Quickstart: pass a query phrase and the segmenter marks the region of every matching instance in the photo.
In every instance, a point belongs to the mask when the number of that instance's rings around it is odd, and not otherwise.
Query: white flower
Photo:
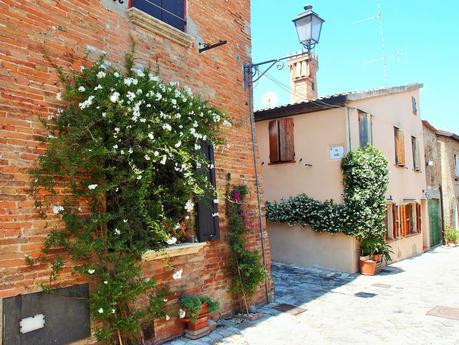
[[[192,89],[190,87],[186,86],[185,88],[184,86],[184,90],[188,95],[192,95]]]
[[[106,75],[106,73],[102,71],[101,71],[97,73],[97,78],[101,79],[105,77]]]
[[[181,279],[182,277],[183,269],[181,269],[177,271],[173,274],[173,279],[176,280]]]
[[[192,210],[193,212],[194,206],[194,204],[192,200],[188,200],[185,206],[185,210],[190,213]]]
[[[159,77],[154,75],[150,73],[149,75],[149,79],[152,81],[154,81],[158,82],[160,79]]]
[[[90,106],[90,104],[91,106],[95,97],[93,96],[89,96],[88,99],[83,102],[80,102],[79,105],[80,109],[82,109],[82,110]]]
[[[123,222],[126,223],[129,221],[126,219],[124,219]]]
[[[92,275],[94,272],[95,274],[95,270],[93,269],[88,269],[88,273]]]
[[[149,161],[151,159],[150,156],[146,155],[144,156],[145,160]]]
[[[172,245],[176,243],[177,242],[177,238],[176,237],[172,237],[170,238],[165,242],[169,245]]]
[[[231,127],[232,125],[230,121],[229,123],[229,121],[225,119],[223,122],[223,126],[227,127]]]
[[[153,140],[154,138],[154,136],[152,132],[151,131],[148,135],[149,139]]]
[[[176,99],[171,99],[171,103],[174,105],[178,104],[177,103]]]
[[[98,311],[99,314],[101,314],[105,311],[104,310],[103,308],[99,308]]]
[[[158,157],[159,156],[159,152],[157,151],[155,151],[154,154],[155,157]]]
[[[85,67],[83,66],[82,67],[81,65],[80,70],[82,73],[85,69]]]
[[[112,314],[115,314],[116,311],[113,307],[112,310]]]
[[[159,93],[157,93],[156,96],[156,100],[159,101],[163,98],[161,94]]]
[[[160,164],[165,165],[165,164],[167,160],[167,156],[165,155],[163,155],[162,160],[161,158]]]
[[[165,316],[166,321],[169,321],[170,320],[170,316],[166,314],[166,318]]]
[[[115,129],[114,127],[115,132],[118,132],[116,133],[120,132],[120,128],[116,127]]]
[[[100,84],[98,85],[93,89],[96,91],[102,89],[103,88]]]
[[[182,144],[180,140],[179,143],[178,141],[175,145],[176,148],[179,148],[181,145]]]
[[[86,90],[85,87],[81,86],[78,88],[78,91],[83,92]]]
[[[118,145],[116,143],[113,147],[114,149],[118,149]]]
[[[182,319],[185,317],[186,313],[183,309],[179,309],[179,318]]]
[[[218,217],[219,215],[219,213],[217,212],[215,213],[214,214],[213,212],[212,217]]]
[[[180,223],[177,223],[175,227],[175,228],[177,231],[180,227]]]
[[[128,153],[132,154],[133,153],[133,149],[131,148],[129,148]]]
[[[103,116],[105,118],[107,114],[105,113],[107,112],[103,112],[102,114],[102,118]]]
[[[202,147],[198,144],[195,144],[195,150],[200,150],[201,148]]]
[[[114,92],[110,97],[111,102],[115,103],[119,101],[120,93],[118,92]]]
[[[99,186],[96,184],[90,184],[92,185],[88,185],[88,189],[93,190],[97,188]]]
[[[117,79],[120,75],[118,72],[115,72],[114,75]]]
[[[64,211],[64,207],[60,205],[55,205],[57,206],[53,206],[53,213],[57,214],[62,211]]]
[[[219,202],[219,200],[218,199],[214,199],[213,202],[214,204],[218,204]]]
[[[138,177],[137,175],[137,180],[139,180],[143,177],[140,175]]]
[[[106,285],[108,284],[108,281],[104,280],[106,281],[102,282]]]
[[[117,228],[115,228],[114,232],[116,233],[114,234],[120,235],[121,233],[121,231]]]

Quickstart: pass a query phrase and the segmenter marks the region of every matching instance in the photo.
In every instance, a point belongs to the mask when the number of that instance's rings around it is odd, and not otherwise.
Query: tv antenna
[[[380,35],[381,57],[379,58],[364,61],[364,63],[371,63],[382,62],[383,66],[384,80],[385,85],[389,84],[388,83],[388,63],[390,59],[394,59],[398,62],[400,61],[400,57],[406,54],[405,51],[400,50],[396,50],[395,52],[390,55],[386,55],[384,28],[382,12],[381,5],[381,0],[376,0],[377,11],[376,15],[371,17],[359,20],[353,22],[353,24],[359,24],[370,21],[375,20],[377,21]]]

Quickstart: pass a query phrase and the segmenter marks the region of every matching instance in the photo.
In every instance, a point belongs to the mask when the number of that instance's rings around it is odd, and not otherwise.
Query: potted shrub
[[[457,231],[453,228],[448,226],[446,229],[445,236],[445,240],[447,245],[451,246],[455,246],[458,239],[458,231]]]
[[[380,246],[380,240],[377,238],[366,238],[361,241],[360,246],[361,250],[361,254],[359,262],[360,273],[364,275],[374,275],[376,270],[376,266],[377,262],[374,259],[374,255],[377,251]]]
[[[185,312],[185,317],[183,320],[187,323],[187,327],[192,330],[199,330],[208,327],[208,314],[217,311],[219,307],[218,301],[213,301],[210,297],[206,296],[184,295],[179,299],[180,306]]]

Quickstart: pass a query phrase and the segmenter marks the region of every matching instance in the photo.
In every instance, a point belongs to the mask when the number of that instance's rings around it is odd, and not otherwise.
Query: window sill
[[[397,241],[420,235],[422,235],[422,233],[420,232],[418,233],[411,233],[405,236],[400,237],[392,239],[386,239],[385,243],[388,244]]]
[[[186,48],[192,47],[194,41],[192,36],[186,33],[181,31],[166,23],[161,21],[136,8],[132,7],[128,11],[128,16],[130,20],[133,24],[138,26],[151,33],[157,34],[162,36]]]
[[[142,261],[147,261],[158,260],[163,259],[169,257],[173,257],[194,254],[200,251],[208,243],[204,242],[198,243],[183,243],[165,248],[157,251],[153,250],[146,251],[142,256]]]
[[[296,160],[292,160],[288,161],[274,162],[267,163],[269,164],[267,165],[279,165],[283,164],[296,163]]]

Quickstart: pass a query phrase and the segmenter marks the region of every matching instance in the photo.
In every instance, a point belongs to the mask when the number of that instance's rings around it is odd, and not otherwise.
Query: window
[[[358,113],[359,127],[359,133],[360,147],[364,147],[372,144],[372,122],[371,115],[368,114],[364,112],[359,111]]]
[[[422,225],[421,222],[421,205],[417,203],[410,203],[405,205],[400,206],[401,230],[401,236],[404,237],[413,234],[420,233]]]
[[[421,169],[420,158],[420,154],[419,149],[418,142],[416,137],[411,137],[412,148],[413,164],[413,169],[416,171],[420,171]]]
[[[185,31],[185,26],[186,22],[185,17],[185,0],[131,0],[131,7],[134,7],[172,26],[181,31]]]
[[[218,240],[220,236],[218,210],[218,205],[214,201],[214,195],[203,197],[198,203],[197,208],[198,241],[202,242],[212,240]],[[206,159],[213,165],[214,164],[214,150],[211,144],[205,143],[201,143],[201,148]],[[215,168],[200,168],[201,172],[206,175],[213,187],[216,188],[216,181]]]
[[[269,122],[269,138],[270,158],[270,162],[274,163],[293,162],[295,158],[294,147],[294,135],[293,128],[294,126],[293,119],[287,118],[288,119],[273,120]]]
[[[411,97],[412,103],[412,110],[413,114],[417,115],[418,110],[417,109],[417,102],[415,97],[413,96]]]
[[[454,171],[455,177],[459,177],[459,154],[454,154]]]
[[[405,166],[405,157],[404,138],[403,131],[400,129],[394,126],[395,151],[395,161],[397,166]]]

